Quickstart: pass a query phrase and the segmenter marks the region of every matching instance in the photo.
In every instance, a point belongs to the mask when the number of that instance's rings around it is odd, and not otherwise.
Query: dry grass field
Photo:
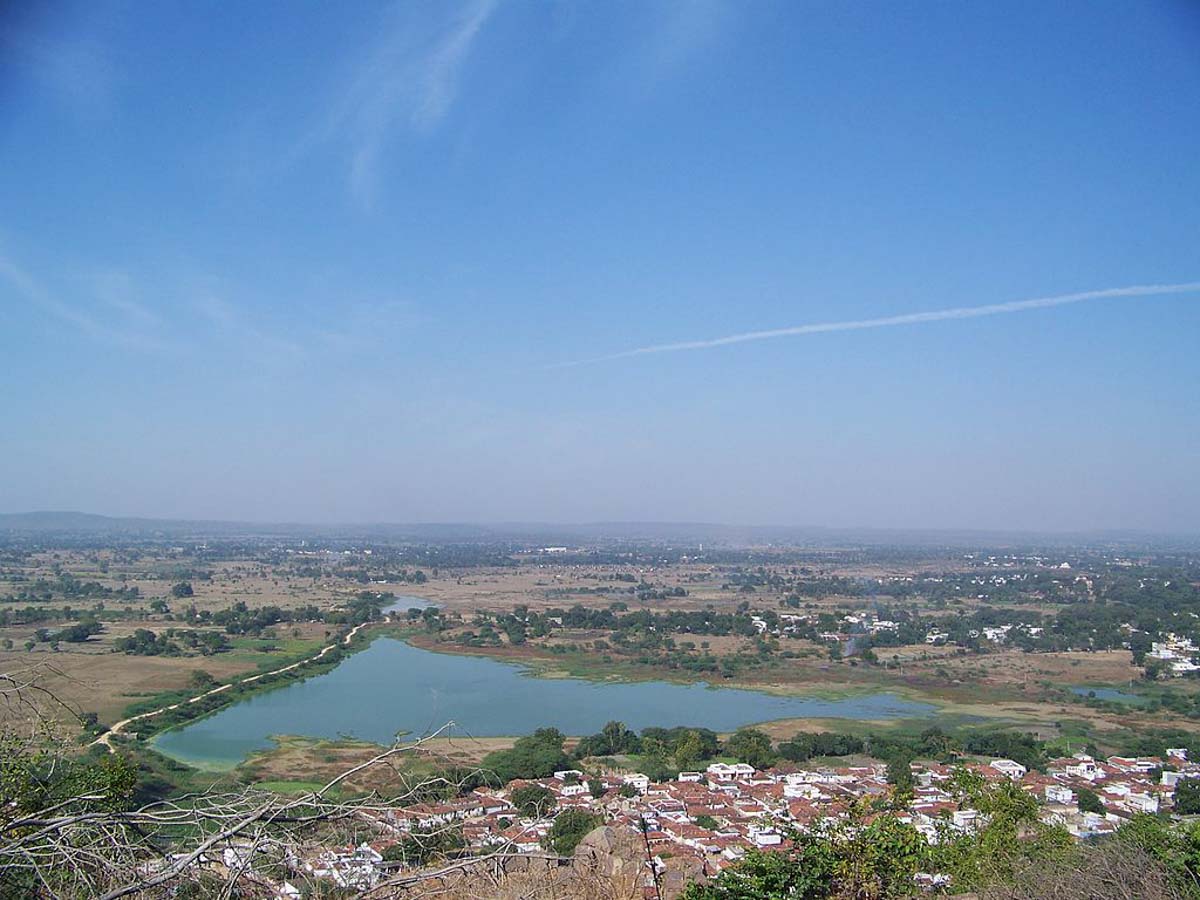
[[[83,643],[60,643],[58,651],[52,651],[49,644],[40,643],[31,651],[20,649],[0,651],[0,671],[14,671],[36,666],[40,673],[39,684],[76,712],[96,712],[103,723],[112,724],[130,702],[166,691],[186,689],[194,672],[201,670],[222,681],[257,671],[262,664],[314,651],[327,642],[328,628],[322,624],[306,623],[289,626],[275,639],[232,638],[233,650],[206,656],[137,656],[113,651],[114,642],[140,628],[160,631],[173,624],[157,617],[123,621],[107,624],[103,633]],[[0,629],[0,634],[13,639],[15,648],[22,648],[35,629],[26,627]],[[0,717],[22,716],[21,711],[0,706]]]
[[[263,639],[232,638],[232,650],[208,656],[131,656],[113,651],[114,642],[138,629],[193,628],[149,609],[152,600],[165,599],[173,613],[192,607],[213,612],[233,605],[338,608],[363,590],[390,591],[432,601],[469,628],[475,611],[507,612],[522,604],[536,610],[580,605],[602,608],[620,600],[630,609],[732,611],[745,602],[758,609],[779,609],[787,590],[760,583],[752,592],[738,588],[732,567],[690,562],[666,566],[573,565],[533,558],[511,567],[482,567],[438,571],[426,566],[424,584],[348,578],[342,555],[328,554],[269,563],[248,559],[201,563],[173,551],[151,554],[63,550],[36,554],[1,570],[9,584],[0,584],[0,598],[40,579],[54,580],[61,572],[111,588],[138,587],[138,599],[72,600],[75,617],[99,603],[119,617],[104,616],[105,631],[82,644],[60,643],[58,653],[42,642],[32,651],[22,649],[37,625],[0,626],[0,640],[11,640],[11,649],[0,650],[0,671],[42,664],[45,684],[78,712],[97,712],[102,722],[114,722],[130,703],[164,691],[184,689],[197,669],[224,681],[314,651],[329,640],[332,627],[320,624],[278,625]],[[1015,722],[1051,732],[1059,720],[1088,721],[1098,728],[1140,728],[1164,723],[1191,728],[1189,721],[1163,713],[1154,718],[1136,710],[1105,712],[1052,697],[1046,687],[1121,685],[1139,677],[1127,651],[1028,654],[1004,648],[976,655],[952,646],[916,645],[878,650],[882,666],[830,661],[824,645],[784,638],[768,667],[749,669],[722,683],[786,693],[840,694],[885,690],[937,704],[940,713],[957,718]],[[457,631],[452,629],[440,642],[427,635],[416,635],[413,643],[445,652],[479,654],[530,664],[549,677],[688,679],[689,675],[590,649],[593,642],[611,637],[604,631],[561,631],[518,647],[470,648],[447,642]],[[300,763],[319,774],[370,748],[291,741],[254,762],[265,778],[281,780]],[[923,562],[903,565],[820,562],[807,570],[811,576],[889,579],[921,570]],[[675,635],[676,640],[721,657],[754,651],[754,639],[739,636]],[[804,612],[870,608],[888,596],[804,598]],[[687,596],[641,600],[629,591],[638,582],[667,593],[682,587]],[[773,734],[788,735],[802,729],[832,727],[830,723],[792,721],[769,726]],[[471,750],[461,743],[443,749],[466,764],[482,755],[484,741]],[[764,564],[760,575],[795,576],[796,566]],[[171,598],[171,586],[186,579],[195,592],[188,598]],[[963,560],[930,560],[942,572],[966,567]],[[964,596],[954,607],[968,612],[986,601]],[[1046,611],[1051,608],[1030,600],[1019,607]],[[557,653],[570,645],[588,647],[586,652]],[[44,606],[61,609],[64,604],[56,600]],[[20,601],[0,609],[24,607]]]

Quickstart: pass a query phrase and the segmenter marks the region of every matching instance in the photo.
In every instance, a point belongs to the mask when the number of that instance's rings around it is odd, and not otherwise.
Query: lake
[[[402,617],[411,608],[425,609],[437,605],[427,599],[411,595],[400,594],[395,596],[393,602],[381,609],[383,613],[389,615],[398,615]]]
[[[153,742],[158,751],[198,767],[221,768],[234,766],[253,752],[273,747],[272,735],[298,735],[321,738],[350,737],[387,745],[399,731],[418,737],[453,721],[456,735],[511,736],[527,734],[542,726],[553,726],[572,736],[595,733],[608,721],[617,719],[636,730],[650,726],[689,725],[727,732],[742,725],[786,718],[829,717],[873,720],[924,715],[935,709],[885,692],[837,700],[775,695],[757,691],[652,681],[627,683],[532,677],[526,667],[482,657],[429,652],[394,639],[381,637],[325,674],[252,697],[197,722],[159,735]]]
[[[1070,689],[1074,694],[1085,697],[1093,696],[1097,699],[1126,703],[1136,705],[1145,704],[1145,698],[1108,687],[1077,686]]]

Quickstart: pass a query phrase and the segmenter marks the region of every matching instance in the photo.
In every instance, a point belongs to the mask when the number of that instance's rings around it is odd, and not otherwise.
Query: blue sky
[[[0,21],[0,510],[77,509],[114,514],[317,521],[669,520],[845,526],[1200,531],[1200,290],[1095,297],[1069,304],[624,356],[629,350],[821,323],[858,321],[1136,286],[1200,283],[1200,8],[1190,2],[522,2],[429,3],[53,3]]]

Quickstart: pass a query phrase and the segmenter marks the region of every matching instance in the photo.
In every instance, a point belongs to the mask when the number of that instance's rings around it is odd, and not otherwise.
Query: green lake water
[[[1145,698],[1110,687],[1077,686],[1070,689],[1074,694],[1085,697],[1093,696],[1097,699],[1125,703],[1132,705],[1141,705],[1145,703]]]
[[[543,726],[555,726],[567,734],[592,734],[613,718],[633,727],[690,725],[725,731],[747,724],[786,718],[815,717],[882,719],[927,715],[934,707],[882,693],[835,700],[781,696],[756,691],[659,682],[618,683],[532,677],[526,667],[481,657],[434,653],[391,638],[380,638],[327,673],[249,698],[209,717],[155,737],[154,747],[167,755],[198,766],[213,768],[232,767],[254,752],[272,747],[272,735],[299,735],[320,738],[350,737],[388,745],[399,731],[414,736],[426,734],[453,720],[456,734],[482,736],[523,735]]]

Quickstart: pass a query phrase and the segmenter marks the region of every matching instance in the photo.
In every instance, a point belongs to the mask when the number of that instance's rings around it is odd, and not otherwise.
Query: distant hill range
[[[1200,548],[1200,537],[1127,532],[1058,533],[1044,534],[975,530],[907,530],[781,526],[737,526],[707,523],[613,522],[570,524],[542,523],[410,523],[279,523],[116,517],[72,511],[40,511],[0,514],[0,535],[55,536],[82,538],[169,539],[183,540],[252,538],[313,539],[439,543],[512,543],[533,546],[573,546],[624,543],[647,543],[679,546],[746,547],[782,546],[828,548],[864,546],[1029,548],[1033,547],[1108,546]]]

